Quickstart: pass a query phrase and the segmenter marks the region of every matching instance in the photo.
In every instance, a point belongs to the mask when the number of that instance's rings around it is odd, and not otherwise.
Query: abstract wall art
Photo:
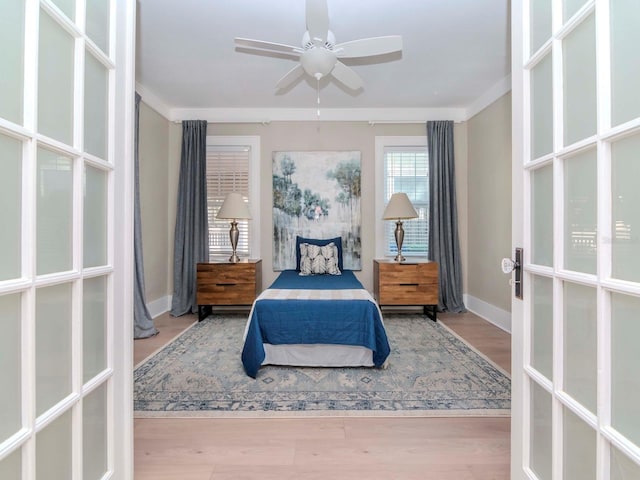
[[[357,151],[309,151],[305,152],[274,152],[272,160],[273,188],[273,270],[278,271],[296,268],[296,236],[318,239],[341,237],[343,246],[343,261],[345,269],[361,270],[361,154]]]

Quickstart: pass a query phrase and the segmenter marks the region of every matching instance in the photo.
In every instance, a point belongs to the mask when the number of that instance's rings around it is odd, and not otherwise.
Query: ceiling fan
[[[376,56],[396,52],[402,50],[402,37],[398,35],[368,38],[336,44],[334,34],[329,28],[329,20],[327,0],[306,0],[306,24],[307,30],[303,35],[301,48],[282,44],[244,38],[235,38],[235,45],[242,48],[249,48],[258,51],[285,53],[299,58],[300,63],[284,75],[276,84],[276,89],[285,89],[305,73],[313,77],[318,81],[325,76],[330,75],[352,90],[357,90],[365,84],[358,74],[338,59],[345,58],[356,58]]]

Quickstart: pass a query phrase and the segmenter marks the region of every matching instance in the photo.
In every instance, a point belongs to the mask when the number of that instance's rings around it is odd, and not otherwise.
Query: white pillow
[[[299,275],[303,276],[320,274],[341,275],[338,265],[338,250],[336,245],[332,243],[322,246],[315,245],[307,243],[300,243],[300,250],[301,257],[300,262],[300,271]]]

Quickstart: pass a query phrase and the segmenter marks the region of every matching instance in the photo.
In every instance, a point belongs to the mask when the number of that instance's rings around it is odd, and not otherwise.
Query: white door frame
[[[112,419],[113,433],[110,447],[112,451],[114,479],[134,479],[133,448],[133,347],[134,237],[133,233],[134,215],[134,153],[135,69],[136,0],[115,0],[112,6],[116,11],[116,55],[117,61],[115,98],[115,156],[116,166],[114,178],[114,226],[117,233],[114,237],[114,282],[112,307],[114,312],[113,337],[110,347],[114,353],[113,362],[113,400]]]
[[[512,60],[512,172],[512,252],[524,244],[523,230],[524,226],[524,209],[522,192],[524,187],[522,166],[524,137],[523,132],[524,105],[523,96],[523,71],[520,67],[523,63],[523,49],[521,32],[517,26],[522,26],[523,2],[514,0],[511,4]],[[524,310],[524,302],[514,296],[512,291],[511,311],[512,315],[511,328],[511,373],[512,390],[511,413],[511,470],[510,479],[515,480],[525,479],[522,469],[524,458],[524,419],[523,402],[525,379],[523,368],[524,362],[523,342]]]

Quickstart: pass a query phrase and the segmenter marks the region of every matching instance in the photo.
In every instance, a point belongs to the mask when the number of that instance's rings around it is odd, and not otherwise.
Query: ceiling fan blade
[[[283,89],[287,87],[304,74],[304,70],[302,65],[298,64],[292,69],[288,72],[278,81],[276,85],[276,89]]]
[[[336,79],[351,89],[356,90],[362,87],[364,83],[360,76],[356,74],[353,70],[345,65],[341,62],[337,61],[331,73]]]
[[[255,49],[278,52],[283,52],[289,54],[294,54],[299,56],[302,51],[299,47],[295,47],[288,45],[265,41],[251,39],[241,38],[236,38],[234,39],[236,46]]]
[[[334,51],[338,57],[343,58],[365,57],[386,54],[402,50],[402,37],[397,35],[392,36],[374,37],[351,41],[339,44],[334,47]]]
[[[329,27],[329,22],[327,0],[307,0],[306,5],[306,24],[309,35],[312,42],[317,45],[324,44],[327,38]]]

